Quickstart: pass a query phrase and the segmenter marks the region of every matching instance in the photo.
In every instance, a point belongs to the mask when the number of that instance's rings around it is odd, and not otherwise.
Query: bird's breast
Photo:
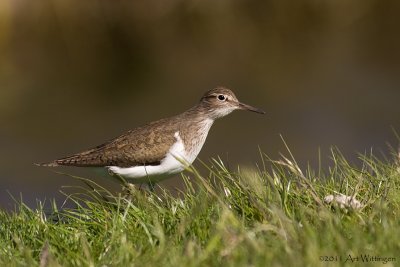
[[[192,126],[185,130],[184,140],[185,154],[186,161],[191,164],[196,158],[200,152],[204,144],[207,137],[209,131],[214,121],[210,119],[206,119]]]

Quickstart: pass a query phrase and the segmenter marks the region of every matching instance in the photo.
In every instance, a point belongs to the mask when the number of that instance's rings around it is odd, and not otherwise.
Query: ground
[[[400,243],[398,239],[400,234],[400,159],[394,152],[392,158],[382,162],[372,155],[360,155],[360,163],[356,166],[350,165],[338,151],[332,150],[332,165],[326,170],[301,169],[291,155],[274,161],[263,154],[261,163],[253,169],[241,169],[229,170],[220,159],[207,164],[209,171],[202,175],[194,169],[187,170],[182,178],[186,188],[177,196],[159,188],[156,192],[131,191],[130,196],[114,195],[90,180],[79,178],[85,185],[85,192],[66,196],[69,202],[74,204],[74,208],[64,209],[55,205],[49,210],[39,206],[33,210],[19,202],[14,213],[0,211],[0,266],[263,266],[398,266],[400,262]],[[359,205],[352,206],[350,201],[358,201]],[[340,199],[350,200],[339,203]]]

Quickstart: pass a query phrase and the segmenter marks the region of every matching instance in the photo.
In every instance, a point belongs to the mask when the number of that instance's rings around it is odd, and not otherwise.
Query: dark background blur
[[[267,110],[266,116],[243,112],[236,112],[215,124],[199,157],[205,161],[218,155],[232,166],[251,166],[260,161],[258,146],[273,158],[285,150],[278,134],[282,134],[301,164],[317,164],[319,147],[321,151],[323,164],[329,164],[329,147],[334,144],[352,161],[357,162],[357,153],[374,150],[378,155],[388,153],[386,142],[398,146],[392,128],[400,130],[400,1],[364,0],[344,1],[220,0],[119,1],[45,0],[0,0],[0,206],[9,209],[14,205],[7,191],[18,198],[20,191],[25,201],[31,206],[35,206],[35,199],[63,198],[58,191],[65,185],[77,184],[73,179],[53,173],[52,169],[35,167],[32,163],[47,161],[91,147],[149,121],[182,112],[197,102],[205,91],[220,84],[232,88],[241,101]],[[82,170],[60,169],[80,174]]]

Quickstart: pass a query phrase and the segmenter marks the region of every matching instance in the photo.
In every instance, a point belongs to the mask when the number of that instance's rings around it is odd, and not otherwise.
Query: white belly
[[[197,149],[192,153],[188,154],[185,150],[184,144],[177,131],[175,134],[176,141],[171,147],[166,156],[159,165],[129,167],[125,168],[114,166],[109,166],[108,169],[113,173],[121,176],[129,182],[134,183],[156,182],[166,178],[171,175],[178,173],[182,171],[191,164],[192,164],[200,150],[203,144]]]

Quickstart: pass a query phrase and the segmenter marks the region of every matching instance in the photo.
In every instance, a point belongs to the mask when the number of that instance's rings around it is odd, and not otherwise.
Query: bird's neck
[[[211,121],[213,122],[216,118],[213,114],[212,110],[209,106],[202,102],[199,102],[198,104],[189,109],[185,112],[183,113],[185,117],[188,117],[194,121]]]
[[[209,109],[200,103],[181,114],[181,118],[178,118],[188,123],[187,127],[190,128],[194,128],[203,129],[208,132],[209,129],[216,119],[212,117],[214,116],[210,116],[210,113]]]
[[[194,154],[197,154],[201,148],[206,138],[209,131],[215,120],[213,117],[209,116],[209,112],[200,102],[199,104],[191,108],[180,115],[177,119],[181,121],[181,130],[180,134],[184,142],[186,147],[189,147],[195,151]]]

